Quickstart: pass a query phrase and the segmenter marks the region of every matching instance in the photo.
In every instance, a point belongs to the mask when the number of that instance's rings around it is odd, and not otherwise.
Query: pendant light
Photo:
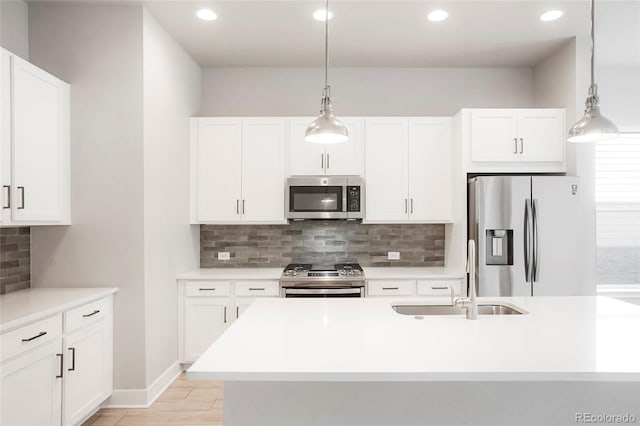
[[[328,84],[328,31],[329,13],[328,0],[325,0],[325,7],[325,83],[322,96],[321,105],[320,116],[313,121],[307,128],[305,132],[305,140],[314,143],[322,143],[326,144],[346,142],[349,138],[348,131],[344,124],[333,115],[333,105],[330,96],[330,87]]]
[[[616,138],[619,134],[619,130],[615,124],[600,114],[599,99],[597,87],[594,81],[594,61],[595,39],[594,30],[595,8],[594,4],[595,0],[591,0],[591,70],[591,83],[585,105],[585,112],[583,117],[573,125],[569,132],[568,142],[583,143],[593,142]]]

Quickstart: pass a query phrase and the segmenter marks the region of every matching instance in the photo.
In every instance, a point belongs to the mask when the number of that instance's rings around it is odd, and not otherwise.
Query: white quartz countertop
[[[251,280],[256,279],[275,280],[280,279],[284,268],[201,268],[193,271],[178,275],[178,279],[189,280],[223,279],[230,280]]]
[[[538,297],[534,298],[480,298],[479,302],[500,301],[514,304],[528,311],[526,315],[482,316],[474,322],[462,316],[425,316],[421,319],[396,313],[391,307],[392,302],[405,304],[434,303],[434,299],[380,298],[350,299],[263,299],[255,301],[188,370],[187,377],[192,379],[236,381],[440,381],[640,381],[640,307],[605,297]]]
[[[466,274],[462,271],[455,271],[442,267],[363,267],[366,279],[398,279],[449,278],[463,278]]]
[[[99,288],[31,288],[7,294],[0,296],[0,333],[10,330],[40,319],[74,308],[117,292],[118,288],[97,287]]]

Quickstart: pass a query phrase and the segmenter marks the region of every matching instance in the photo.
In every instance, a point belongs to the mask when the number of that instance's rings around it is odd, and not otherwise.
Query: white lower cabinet
[[[457,297],[466,294],[466,290],[462,293],[462,279],[456,278],[444,278],[440,279],[432,278],[427,278],[418,280],[408,279],[373,279],[367,281],[367,296],[373,297],[378,296],[424,296],[431,297],[438,296],[451,298],[451,289]]]
[[[208,349],[233,321],[235,321],[254,300],[261,297],[279,297],[279,282],[275,280],[255,280],[239,281],[217,280],[179,280],[179,327],[180,359],[182,363],[193,362]]]
[[[7,332],[0,336],[3,349],[0,367],[1,384],[0,405],[0,424],[9,426],[44,425],[77,425],[93,413],[112,394],[113,348],[113,338],[112,295],[100,300]]]
[[[105,319],[94,325],[79,330],[65,337],[65,364],[66,368],[64,382],[64,425],[70,425],[78,424],[94,411],[99,405],[111,395],[113,387],[112,376],[112,333],[110,321]]]
[[[26,426],[61,425],[61,413],[62,381],[61,349],[62,339],[58,339],[37,349],[28,352],[10,361],[5,362],[0,366],[1,389],[0,424],[10,426]]]

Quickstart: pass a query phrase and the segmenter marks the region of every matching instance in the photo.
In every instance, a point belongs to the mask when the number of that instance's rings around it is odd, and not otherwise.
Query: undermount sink
[[[392,305],[392,307],[398,314],[415,316],[432,315],[466,315],[466,309],[456,307],[449,305],[413,305],[409,304],[403,305]],[[496,303],[490,304],[478,304],[478,315],[516,315],[527,314],[528,312],[513,305],[500,304]]]

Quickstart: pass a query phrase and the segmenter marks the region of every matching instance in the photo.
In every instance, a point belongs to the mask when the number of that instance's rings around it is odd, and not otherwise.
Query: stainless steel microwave
[[[297,220],[312,219],[362,219],[364,208],[364,182],[361,177],[353,176],[307,176],[287,178],[285,200],[285,210],[287,219]]]

